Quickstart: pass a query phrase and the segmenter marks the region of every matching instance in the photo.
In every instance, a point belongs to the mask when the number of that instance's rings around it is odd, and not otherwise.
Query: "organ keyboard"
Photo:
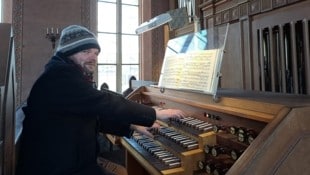
[[[309,168],[306,164],[301,162],[305,158],[309,160],[309,138],[310,118],[305,115],[310,112],[310,98],[306,96],[283,95],[268,93],[242,92],[223,90],[218,91],[218,100],[210,95],[196,92],[167,89],[162,89],[155,87],[140,87],[128,96],[129,100],[158,108],[178,108],[186,112],[188,116],[182,119],[177,119],[166,121],[158,121],[161,128],[150,130],[155,135],[154,139],[136,133],[130,138],[121,138],[121,142],[126,150],[126,167],[129,175],[144,175],[148,174],[155,175],[195,175],[210,174],[214,175],[221,174],[271,174],[285,172],[289,174],[298,174]],[[307,145],[304,149],[300,149],[300,143]]]

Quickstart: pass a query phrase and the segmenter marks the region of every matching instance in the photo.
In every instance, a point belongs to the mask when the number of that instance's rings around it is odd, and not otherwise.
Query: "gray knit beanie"
[[[96,37],[93,33],[86,28],[81,26],[75,25],[70,25],[62,30],[58,46],[56,50],[56,54],[60,53],[65,56],[69,56],[74,54],[80,51],[92,48],[97,48],[100,52],[100,47]]]

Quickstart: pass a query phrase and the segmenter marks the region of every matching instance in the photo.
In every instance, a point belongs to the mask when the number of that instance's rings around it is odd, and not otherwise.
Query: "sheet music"
[[[208,92],[212,92],[213,88],[213,81],[215,77],[217,64],[217,60],[219,49],[214,49],[212,50],[205,50],[186,53],[182,54],[178,54],[166,57],[164,63],[159,84],[159,86],[164,87],[178,89],[188,89],[204,91]]]

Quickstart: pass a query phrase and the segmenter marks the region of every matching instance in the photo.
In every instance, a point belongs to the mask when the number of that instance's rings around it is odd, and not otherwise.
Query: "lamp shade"
[[[165,24],[166,23],[170,22],[172,19],[171,15],[168,13],[164,13],[162,14],[157,16],[146,22],[145,22],[138,26],[138,27],[135,32],[137,33],[135,34],[140,34],[153,29]]]

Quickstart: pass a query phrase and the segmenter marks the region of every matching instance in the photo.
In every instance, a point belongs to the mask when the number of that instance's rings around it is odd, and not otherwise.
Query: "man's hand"
[[[156,118],[160,120],[166,120],[170,118],[183,118],[187,115],[182,111],[177,109],[164,109],[162,110],[156,109]]]
[[[159,128],[160,126],[158,123],[154,122],[154,123],[151,127],[147,127],[138,125],[133,125],[132,123],[131,128],[132,129],[139,133],[147,136],[151,138],[154,138],[154,135],[149,131],[154,128]]]

